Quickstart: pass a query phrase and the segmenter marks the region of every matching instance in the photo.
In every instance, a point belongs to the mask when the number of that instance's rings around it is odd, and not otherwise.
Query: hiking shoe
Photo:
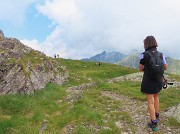
[[[156,113],[156,121],[158,124],[159,120],[159,114],[157,115]]]
[[[152,120],[149,124],[148,122],[148,127],[149,127],[154,131],[158,131],[157,121],[155,119],[153,122]]]

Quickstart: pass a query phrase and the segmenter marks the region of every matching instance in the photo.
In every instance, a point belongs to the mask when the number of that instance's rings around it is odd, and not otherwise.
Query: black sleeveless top
[[[160,92],[160,91],[162,88],[162,80],[158,81],[154,80],[152,80],[149,76],[148,70],[147,70],[149,66],[150,55],[146,53],[146,51],[148,51],[152,53],[152,51],[157,51],[157,48],[155,47],[149,47],[151,48],[147,48],[145,51],[145,52],[141,53],[143,54],[143,58],[140,60],[140,64],[144,65],[144,69],[143,72],[144,70],[143,78],[141,84],[141,92],[144,93],[151,94],[155,94],[159,92]],[[163,60],[163,57],[161,53],[162,58]]]

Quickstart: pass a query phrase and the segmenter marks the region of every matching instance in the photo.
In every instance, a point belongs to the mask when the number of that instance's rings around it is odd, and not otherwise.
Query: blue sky
[[[16,18],[8,18],[4,17],[0,18],[0,27],[3,31],[7,37],[15,37],[19,39],[29,39],[27,40],[37,39],[41,42],[44,41],[47,35],[51,34],[51,33],[54,29],[54,27],[50,28],[48,28],[52,21],[47,18],[48,17],[43,15],[37,10],[36,6],[36,2],[31,1],[33,2],[28,4],[29,5],[23,5],[26,6],[24,10],[22,10],[22,19]],[[6,4],[13,4],[12,2],[13,1],[10,1]],[[19,7],[15,5],[14,10]],[[8,9],[6,9],[7,13],[9,14]],[[19,1],[15,0],[19,3],[21,3],[21,1]],[[1,11],[4,13],[2,14],[6,14],[6,12]],[[21,14],[21,12],[16,13],[19,14]],[[13,5],[12,5],[12,9],[13,7]],[[0,5],[3,6],[5,5]],[[12,10],[11,12],[13,12]],[[17,20],[19,19],[19,21]]]
[[[52,57],[55,53],[60,55],[60,57],[65,58],[78,59],[90,57],[103,51],[118,51],[126,54],[130,53],[132,49],[138,49],[140,52],[143,51],[143,39],[149,35],[154,35],[159,45],[158,49],[168,56],[175,58],[180,59],[179,47],[180,39],[179,37],[180,33],[180,0],[153,0],[149,1],[145,0],[74,0],[24,0],[26,1],[18,0],[0,0],[0,28],[4,33],[6,37],[13,37],[17,38],[26,45],[43,52]]]

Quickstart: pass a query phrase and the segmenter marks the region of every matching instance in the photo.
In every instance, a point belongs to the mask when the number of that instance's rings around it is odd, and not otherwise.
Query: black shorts
[[[162,81],[158,81],[150,79],[148,75],[144,74],[143,77],[141,85],[141,92],[144,93],[151,94],[155,94],[160,92],[161,89],[162,91]]]

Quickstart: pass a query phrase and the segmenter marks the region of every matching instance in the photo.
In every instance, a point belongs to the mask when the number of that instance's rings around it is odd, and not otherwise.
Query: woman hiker
[[[140,71],[144,71],[143,77],[141,85],[141,92],[146,94],[146,96],[148,108],[150,115],[151,120],[149,124],[148,125],[153,131],[157,131],[158,130],[157,123],[158,125],[159,113],[159,100],[158,95],[160,91],[162,88],[162,80],[163,74],[159,76],[159,78],[155,79],[154,80],[151,76],[151,64],[150,59],[152,62],[152,58],[150,58],[154,55],[159,56],[162,63],[163,69],[163,73],[167,68],[167,66],[165,58],[163,54],[157,51],[157,47],[158,47],[156,40],[153,36],[147,36],[144,40],[144,47],[145,51],[141,54],[140,59],[139,69]],[[159,55],[157,54],[158,52],[159,54]]]

